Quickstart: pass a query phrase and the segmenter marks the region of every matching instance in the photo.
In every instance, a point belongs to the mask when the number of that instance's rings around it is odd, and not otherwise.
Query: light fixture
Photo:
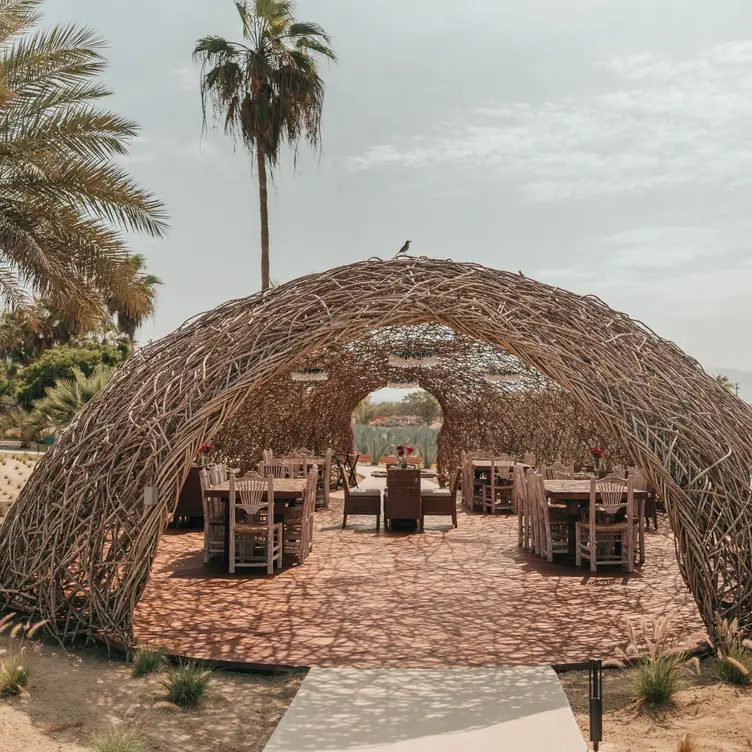
[[[396,377],[389,379],[387,383],[387,387],[391,388],[400,389],[415,389],[419,388],[418,382],[412,379]]]
[[[518,383],[521,379],[521,375],[517,372],[506,369],[491,369],[484,374],[484,377],[487,381],[496,383],[500,382],[505,383]]]
[[[322,368],[306,368],[293,371],[290,378],[294,381],[323,381],[327,380],[329,376],[328,371]]]
[[[426,350],[403,350],[394,352],[388,357],[388,362],[390,366],[401,368],[422,367],[432,367],[439,361],[432,351]]]

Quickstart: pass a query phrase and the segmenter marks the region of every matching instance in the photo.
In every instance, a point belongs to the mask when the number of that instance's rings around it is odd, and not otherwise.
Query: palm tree
[[[329,38],[319,25],[312,23],[295,21],[293,0],[234,0],[242,25],[244,42],[232,42],[218,36],[207,36],[197,41],[193,59],[202,64],[200,86],[205,126],[207,103],[212,107],[217,118],[223,120],[225,132],[248,149],[257,166],[259,187],[261,231],[261,266],[262,290],[269,289],[269,237],[267,195],[267,168],[271,171],[277,165],[281,146],[286,142],[296,151],[301,139],[305,138],[315,151],[320,143],[324,85],[317,71],[317,56],[336,61]]]
[[[102,389],[107,385],[114,375],[115,369],[99,364],[88,377],[78,368],[74,369],[72,378],[58,380],[53,387],[47,388],[45,397],[36,402],[30,420],[35,429],[32,433],[41,434],[56,435],[66,427],[80,410]]]
[[[112,158],[127,153],[127,144],[139,132],[135,124],[96,105],[109,91],[96,80],[104,68],[103,43],[90,30],[74,25],[56,26],[43,31],[35,30],[41,0],[0,0],[0,203],[0,295],[13,305],[24,301],[28,288],[77,321],[92,325],[106,316],[105,299],[115,297],[127,306],[138,292],[123,233],[131,230],[159,237],[166,231],[166,217],[162,204],[134,181]]]
[[[129,342],[129,357],[132,357],[135,351],[135,335],[137,330],[149,316],[154,314],[156,306],[156,286],[163,284],[162,280],[154,274],[145,273],[146,261],[143,255],[135,254],[130,257],[130,263],[135,271],[135,280],[140,292],[129,305],[124,306],[117,299],[110,301],[110,309],[115,315],[119,331],[128,336]]]
[[[719,374],[714,377],[717,383],[724,388],[730,392],[734,393],[736,389],[736,384],[731,381],[728,377],[722,374]]]

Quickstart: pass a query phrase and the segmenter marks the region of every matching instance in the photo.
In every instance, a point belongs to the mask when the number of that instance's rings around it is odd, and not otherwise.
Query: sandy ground
[[[12,453],[0,452],[0,520],[6,514],[7,510],[15,499],[31,473],[38,459],[37,454]]]
[[[717,683],[711,678],[712,661],[703,661],[701,677],[687,678],[684,688],[677,694],[674,705],[664,708],[644,707],[632,698],[625,672],[616,670],[604,671],[604,708],[602,752],[676,752],[678,742],[685,733],[689,733],[697,752],[749,752],[752,748],[752,690],[743,690]],[[589,740],[588,719],[588,672],[571,672],[559,676],[585,738]]]
[[[139,729],[153,752],[260,752],[294,696],[303,677],[303,672],[267,676],[216,672],[211,681],[208,700],[199,711],[182,711],[174,706],[160,707],[165,694],[160,675],[132,679],[127,663],[108,659],[104,650],[88,649],[65,651],[45,646],[34,659],[30,686],[24,696],[0,699],[0,750],[39,752],[85,752],[94,732],[105,730],[114,724],[127,723]]]

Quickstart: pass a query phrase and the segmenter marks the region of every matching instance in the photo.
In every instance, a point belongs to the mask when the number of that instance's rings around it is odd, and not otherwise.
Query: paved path
[[[312,669],[263,752],[343,752],[347,750],[393,752],[585,752],[586,746],[556,675],[549,666],[533,667],[424,670],[398,669]]]

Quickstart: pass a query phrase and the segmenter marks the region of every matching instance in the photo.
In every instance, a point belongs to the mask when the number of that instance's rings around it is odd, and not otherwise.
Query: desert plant
[[[165,659],[164,652],[159,649],[155,650],[151,649],[147,646],[136,648],[132,656],[132,675],[135,677],[145,676],[161,669],[165,664]]]
[[[663,705],[671,701],[675,693],[681,687],[681,670],[686,662],[686,658],[683,654],[664,655],[657,659],[641,658],[630,674],[630,686],[635,696],[645,702],[656,705]]]
[[[699,663],[697,659],[689,660],[687,654],[677,647],[671,637],[671,620],[667,617],[645,617],[639,620],[627,620],[629,641],[622,657],[635,664],[629,673],[630,686],[635,696],[644,702],[657,705],[668,704],[682,684],[684,674],[689,672],[691,666],[699,674]]]
[[[752,683],[752,642],[744,638],[741,632],[736,618],[730,621],[721,617],[716,612],[715,617],[716,651],[716,663],[713,670],[714,677],[722,682],[746,687]]]
[[[677,745],[676,752],[697,752],[697,748],[691,738],[688,734],[684,734],[678,742]]]
[[[17,614],[12,613],[0,620],[0,634],[10,629],[10,638],[8,647],[0,662],[0,696],[11,696],[20,694],[28,684],[30,678],[33,659],[34,645],[30,641],[36,633],[47,621],[42,621],[32,626],[28,624],[18,623],[14,625],[13,620]]]
[[[167,690],[167,699],[178,706],[188,709],[195,708],[199,706],[204,696],[210,679],[211,671],[200,667],[194,662],[181,662],[177,665],[169,667],[166,672],[167,678],[161,683]]]
[[[141,735],[134,729],[126,727],[113,727],[108,730],[94,735],[92,739],[91,746],[93,752],[147,752],[147,747]]]

